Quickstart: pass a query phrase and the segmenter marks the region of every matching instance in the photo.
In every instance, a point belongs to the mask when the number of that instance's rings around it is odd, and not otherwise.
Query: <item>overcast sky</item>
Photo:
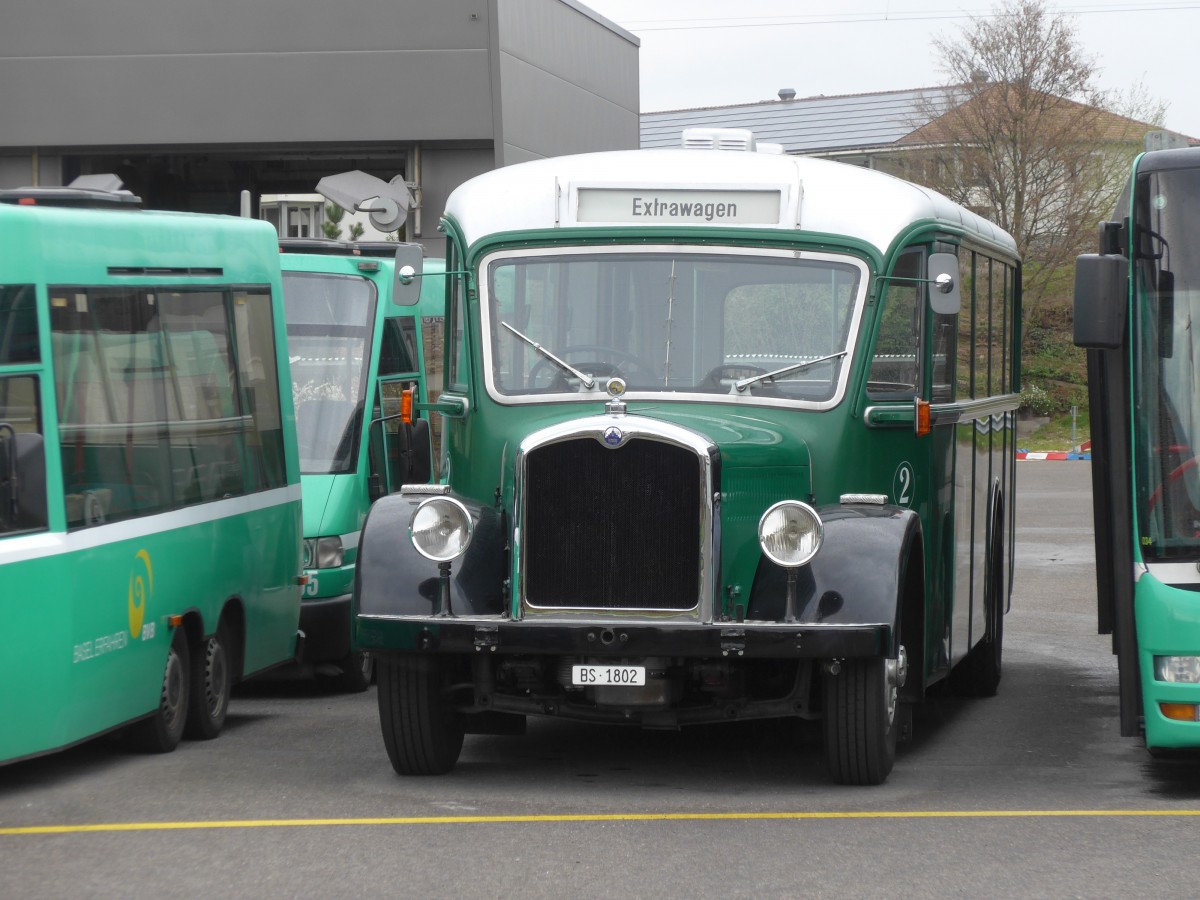
[[[954,37],[976,17],[988,16],[998,5],[982,0],[742,0],[581,0],[584,4],[639,37],[642,112],[774,100],[780,88],[793,88],[799,97],[907,89],[945,83],[948,76],[941,71],[931,43],[935,35]],[[1095,58],[1100,89],[1123,92],[1140,82],[1147,96],[1167,104],[1165,127],[1200,138],[1200,80],[1195,73],[1200,54],[1200,2],[1173,0],[1049,0],[1046,11],[1070,17],[1085,53]]]

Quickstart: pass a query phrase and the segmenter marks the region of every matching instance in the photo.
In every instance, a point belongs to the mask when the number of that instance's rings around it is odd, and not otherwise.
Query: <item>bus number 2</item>
[[[894,501],[899,505],[907,507],[912,503],[915,475],[911,464],[906,461],[900,464],[896,471],[893,486]]]

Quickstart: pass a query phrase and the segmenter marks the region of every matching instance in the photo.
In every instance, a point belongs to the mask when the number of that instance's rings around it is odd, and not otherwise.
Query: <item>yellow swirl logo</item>
[[[146,610],[146,601],[153,593],[153,572],[150,557],[147,551],[142,550],[137,553],[135,568],[130,574],[128,604],[130,635],[135,640],[141,636]]]

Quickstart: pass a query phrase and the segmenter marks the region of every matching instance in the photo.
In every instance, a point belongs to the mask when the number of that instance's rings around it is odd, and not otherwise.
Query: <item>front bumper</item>
[[[826,625],[735,622],[710,624],[623,622],[573,622],[515,621],[490,617],[438,617],[406,618],[359,615],[355,622],[355,646],[364,650],[453,654],[494,653],[508,655],[572,655],[621,658],[664,656],[687,658],[812,659],[885,657],[890,646],[891,626],[886,624]]]

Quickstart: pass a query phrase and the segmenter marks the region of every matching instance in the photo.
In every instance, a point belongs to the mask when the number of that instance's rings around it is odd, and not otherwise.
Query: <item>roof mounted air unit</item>
[[[708,149],[746,151],[752,151],[756,149],[754,133],[748,129],[714,128],[686,128],[682,134],[682,145],[684,149]]]

